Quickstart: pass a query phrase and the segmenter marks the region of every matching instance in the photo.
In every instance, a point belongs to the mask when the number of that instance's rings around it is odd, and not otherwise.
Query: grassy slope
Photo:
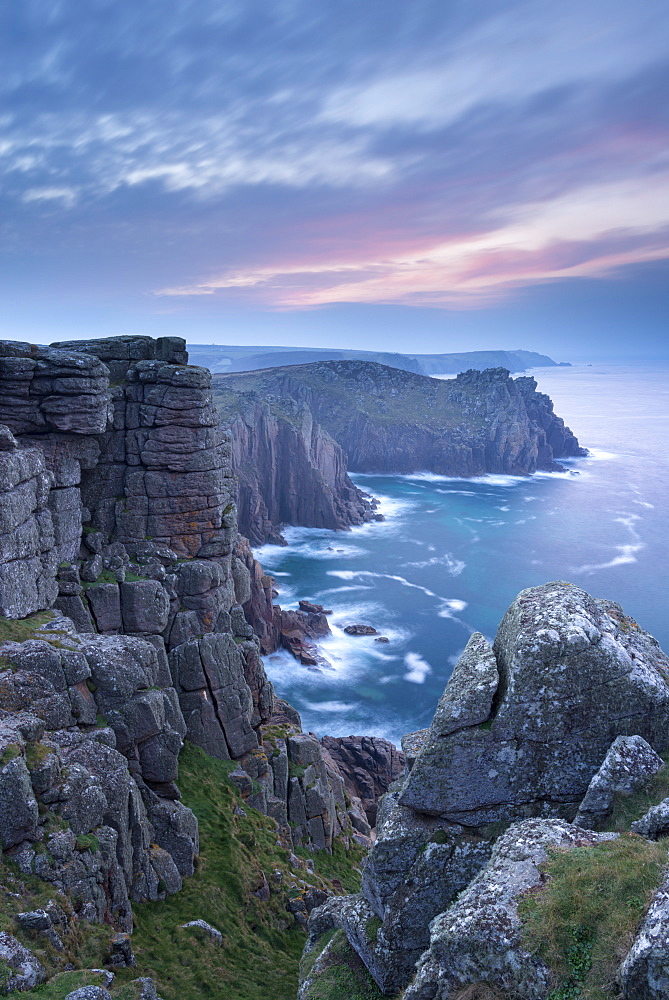
[[[242,804],[238,792],[226,779],[231,764],[210,758],[196,746],[187,743],[181,755],[179,782],[185,804],[194,810],[200,823],[200,857],[195,876],[184,881],[184,890],[163,902],[135,905],[136,928],[132,939],[138,966],[122,974],[127,979],[143,974],[155,977],[163,1000],[185,1000],[225,996],[235,1000],[294,1000],[297,987],[297,969],[306,937],[286,910],[287,895],[299,892],[289,886],[297,882],[290,865],[289,852],[277,845],[275,823],[244,805],[246,816],[234,815],[234,808]],[[223,947],[213,945],[206,934],[197,930],[180,928],[181,924],[200,917],[223,933]],[[348,881],[353,867],[350,857],[321,859],[330,875]],[[261,882],[264,871],[273,890],[270,901],[261,901],[252,894]],[[301,869],[296,870],[297,877],[314,885],[323,884],[319,876],[320,860],[315,854],[315,876]],[[271,874],[279,869],[283,875],[278,887]]]
[[[287,376],[305,385],[318,395],[320,420],[327,408],[326,428],[336,439],[338,430],[349,422],[355,412],[367,413],[378,424],[405,424],[409,412],[412,423],[437,429],[464,427],[475,430],[483,425],[482,413],[476,412],[475,403],[481,391],[469,386],[458,386],[455,400],[453,383],[378,365],[369,365],[364,378],[339,376],[335,381],[323,375],[323,364],[264,370],[248,373],[214,376],[213,381],[213,395],[223,421],[232,418],[239,410],[240,396],[245,393],[255,393],[263,400],[272,395],[271,406],[273,411],[289,420],[294,418],[294,411],[281,398],[281,384]],[[370,392],[370,381],[378,391]],[[466,411],[462,404],[463,397],[467,402]]]
[[[667,865],[669,840],[652,843],[629,833],[631,823],[641,818],[648,809],[669,795],[669,767],[664,767],[635,794],[616,796],[613,811],[604,824],[604,830],[621,833],[620,839],[593,847],[554,852],[544,869],[549,879],[542,891],[531,895],[521,904],[527,948],[541,956],[555,973],[557,985],[549,1000],[604,1000],[615,996],[614,976],[629,948]],[[662,755],[669,762],[669,752]]]
[[[358,865],[364,851],[358,847],[346,852],[340,844],[332,855],[314,854],[315,874],[290,863],[290,852],[277,844],[275,822],[243,804],[238,793],[227,777],[234,764],[213,759],[188,742],[180,755],[179,783],[185,803],[195,811],[200,825],[200,853],[194,877],[185,880],[182,891],[158,903],[134,904],[135,926],[133,945],[137,961],[135,968],[117,970],[113,1000],[134,1000],[130,981],[140,976],[154,977],[163,1000],[221,1000],[295,1000],[298,968],[306,936],[286,909],[286,902],[313,884],[331,888],[334,878],[349,892],[359,889]],[[42,906],[53,897],[66,909],[67,901],[40,879],[21,877],[14,864],[5,862],[0,869],[0,930],[9,931],[34,950],[52,977],[66,960],[81,968],[101,967],[107,959],[111,928],[77,922],[65,941],[65,955],[59,955],[39,934],[18,930],[13,913]],[[42,1000],[59,1000],[84,980],[63,991],[66,980],[61,975],[32,992]],[[182,929],[180,925],[200,917],[223,933],[222,948],[213,944],[207,934],[197,929]],[[270,900],[262,901],[252,894],[261,883],[263,871],[272,889]],[[235,809],[243,806],[246,815],[235,815]],[[272,875],[281,872],[280,884]]]

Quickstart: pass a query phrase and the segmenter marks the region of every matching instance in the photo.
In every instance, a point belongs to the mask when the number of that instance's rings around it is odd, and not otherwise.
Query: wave
[[[640,519],[640,515],[629,513],[624,513],[614,519],[614,523],[622,524],[628,530],[631,540],[625,543],[614,546],[614,550],[617,554],[605,562],[588,564],[576,567],[571,571],[581,574],[590,574],[602,570],[635,563],[637,562],[637,554],[645,548],[645,544],[641,539],[635,525]]]
[[[404,676],[404,680],[412,683],[423,684],[427,676],[432,672],[432,668],[423,657],[418,654],[413,652],[408,652],[404,658],[404,662],[408,669]]]
[[[402,564],[403,567],[420,568],[425,568],[430,566],[441,565],[445,567],[447,572],[453,576],[457,576],[465,569],[466,565],[464,561],[456,559],[448,554],[442,556],[435,556],[425,560],[408,562]]]
[[[334,713],[351,712],[355,710],[357,706],[355,704],[337,701],[309,702],[305,701],[303,704],[306,709],[316,712],[323,712]]]

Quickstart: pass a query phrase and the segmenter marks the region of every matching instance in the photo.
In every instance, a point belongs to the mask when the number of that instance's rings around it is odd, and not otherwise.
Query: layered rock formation
[[[285,524],[336,529],[343,529],[373,519],[376,515],[376,503],[353,484],[347,475],[345,455],[339,445],[316,421],[308,407],[290,399],[272,402],[263,395],[247,392],[230,398],[217,395],[222,421],[232,436],[232,465],[238,481],[238,515],[240,530],[254,544],[283,541],[279,527]]]
[[[631,792],[665,763],[656,754],[669,746],[669,660],[656,641],[612,602],[594,599],[572,584],[554,583],[522,592],[505,615],[492,648],[480,634],[473,634],[440,700],[431,727],[404,740],[408,770],[380,802],[375,843],[366,861],[361,895],[330,900],[311,917],[311,947],[331,927],[341,928],[382,991],[390,996],[406,988],[405,1000],[453,1000],[464,986],[484,982],[499,989],[512,989],[530,1000],[544,1000],[548,981],[534,958],[513,959],[520,925],[516,915],[509,924],[509,915],[522,888],[541,883],[536,872],[528,879],[526,832],[541,832],[541,843],[594,843],[589,832],[569,825],[577,814],[593,826],[611,811],[615,792]],[[508,862],[522,862],[516,875],[508,869]]]
[[[237,529],[229,440],[220,428],[206,371],[188,365],[182,340],[125,337],[40,348],[16,342],[0,344],[0,837],[3,848],[25,876],[36,875],[70,900],[67,919],[109,923],[120,932],[132,931],[132,902],[159,899],[178,890],[192,870],[199,843],[196,816],[179,801],[178,756],[185,737],[216,758],[238,762],[231,777],[251,805],[276,819],[283,844],[330,850],[336,838],[369,842],[370,828],[359,800],[348,795],[336,765],[316,739],[301,732],[299,715],[276,699],[262,665],[260,641],[249,622],[256,622],[268,649],[275,641],[271,586]]]
[[[232,426],[233,439],[239,439],[239,465],[248,451],[242,428],[233,416],[251,398],[262,398],[272,413],[299,413],[302,421],[306,413],[343,448],[350,469],[357,472],[404,473],[428,471],[447,475],[470,476],[488,473],[529,474],[539,469],[558,469],[557,459],[586,454],[564,422],[554,414],[550,398],[538,392],[533,378],[511,379],[506,369],[470,370],[451,380],[439,380],[381,365],[359,361],[332,361],[232,375],[214,376],[215,393],[224,423]],[[265,477],[271,471],[263,454],[254,455],[254,462]]]

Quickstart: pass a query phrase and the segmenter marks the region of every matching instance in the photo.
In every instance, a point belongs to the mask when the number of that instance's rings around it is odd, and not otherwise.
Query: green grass
[[[648,780],[646,784],[638,791],[630,795],[616,794],[614,801],[613,813],[608,817],[603,825],[603,829],[608,831],[621,832],[630,829],[631,823],[637,821],[652,807],[669,796],[669,766],[665,766]],[[669,750],[660,755],[665,762],[669,763]]]
[[[55,618],[55,613],[49,610],[39,612],[22,619],[14,619],[0,618],[0,643],[9,641],[22,642],[34,638],[34,631]],[[39,636],[49,641],[47,635],[43,636]]]
[[[306,936],[285,908],[293,881],[289,860],[290,852],[277,844],[276,823],[244,804],[245,816],[234,815],[235,807],[243,803],[227,775],[237,764],[211,759],[202,750],[187,742],[180,756],[179,784],[185,804],[194,810],[200,823],[200,856],[194,877],[185,880],[182,891],[161,902],[134,905],[136,925],[132,940],[138,966],[118,973],[122,982],[144,974],[154,977],[163,1000],[201,1000],[225,996],[240,1000],[295,1000],[298,968]],[[337,849],[333,857],[322,852],[315,856],[315,875],[301,869],[295,874],[309,884],[322,885],[325,877],[348,883],[353,860],[359,860],[355,851],[350,859],[345,851]],[[209,938],[180,928],[181,924],[200,917],[223,933],[223,946],[214,945]],[[269,901],[258,900],[253,894],[265,873],[273,890]],[[278,869],[283,875],[279,886],[271,875]]]
[[[324,851],[319,851],[312,854],[305,848],[295,848],[295,854],[300,857],[313,860],[316,875],[334,882],[336,887],[341,889],[347,894],[355,894],[361,891],[361,871],[359,866],[367,853],[367,849],[356,843],[352,843],[348,849],[339,841],[334,842],[331,855]]]
[[[310,987],[305,1000],[384,1000],[384,994],[381,993],[358,956],[348,943],[344,931],[338,930],[325,936],[323,947],[305,956],[301,967],[303,978],[309,973],[326,948],[328,949],[323,961],[325,968],[318,975]]]
[[[289,897],[301,894],[310,884],[336,891],[359,888],[359,863],[364,852],[356,846],[349,852],[337,843],[333,856],[321,851],[313,856],[315,872],[290,867],[290,851],[277,844],[276,824],[244,803],[228,776],[238,763],[211,759],[202,750],[187,742],[180,755],[179,783],[185,804],[194,810],[200,823],[200,853],[193,878],[184,879],[183,890],[161,902],[134,904],[135,926],[132,942],[138,965],[130,969],[118,969],[112,992],[114,1000],[135,1000],[136,988],[129,984],[140,975],[153,977],[164,1000],[202,1000],[225,997],[243,1000],[294,1000],[297,991],[298,969],[306,936],[286,907]],[[71,908],[68,900],[36,876],[22,876],[14,863],[5,859],[0,865],[0,929],[13,934],[35,953],[53,979],[32,992],[38,1000],[61,1000],[77,986],[97,982],[81,969],[101,968],[108,959],[112,928],[76,920],[64,937],[64,953],[57,953],[42,934],[21,929],[15,921],[16,912],[43,907],[54,898],[66,912]],[[179,926],[200,917],[222,932],[223,946],[214,945],[208,937]],[[253,895],[265,873],[272,890],[267,902]],[[79,850],[96,850],[96,837],[92,834],[77,837]],[[56,976],[66,960],[80,971]],[[49,826],[62,826],[63,820],[48,812]],[[235,807],[243,806],[246,815],[235,815]],[[279,883],[273,875],[278,870],[282,875]]]
[[[76,838],[76,850],[80,852],[86,851],[97,852],[100,846],[98,838],[94,834],[90,833],[89,834],[79,835]]]
[[[619,839],[590,847],[551,850],[549,860],[541,868],[549,878],[546,884],[523,899],[518,909],[524,924],[524,945],[531,952],[539,955],[555,975],[555,985],[547,1000],[610,1000],[617,969],[631,946],[636,931],[648,908],[667,861],[667,843],[650,843],[631,834],[623,834]]]
[[[474,385],[457,385],[406,372],[396,371],[389,376],[393,382],[393,392],[374,393],[361,388],[356,376],[341,375],[335,381],[323,376],[320,366],[304,365],[290,371],[291,378],[313,392],[312,410],[319,421],[335,439],[355,413],[367,414],[377,425],[405,425],[407,412],[412,414],[412,422],[425,426],[442,429],[466,428],[471,431],[480,431],[486,424],[485,409],[481,404],[481,388]],[[286,367],[266,370],[216,375],[213,380],[213,397],[224,425],[230,422],[251,399],[259,398],[268,404],[274,414],[298,428],[304,418],[291,399],[282,395]]]
[[[21,747],[16,743],[9,743],[5,748],[0,758],[0,767],[4,766],[12,760],[16,759],[17,757],[21,756]]]

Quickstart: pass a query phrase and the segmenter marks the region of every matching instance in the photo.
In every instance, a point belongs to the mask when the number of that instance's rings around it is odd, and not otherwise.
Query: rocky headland
[[[274,642],[272,588],[237,528],[229,438],[222,432],[205,370],[188,365],[183,340],[121,337],[41,348],[18,342],[0,342],[0,838],[4,855],[0,886],[14,913],[0,935],[0,990],[28,989],[69,968],[88,940],[87,927],[108,929],[95,937],[98,960],[121,970],[135,964],[131,940],[137,905],[163,901],[196,875],[200,847],[197,816],[182,800],[178,765],[184,743],[202,752],[201,774],[218,762],[225,765],[213,797],[222,781],[240,817],[266,816],[279,866],[271,892],[270,873],[252,862],[243,882],[268,907],[283,898],[276,930],[304,925],[310,908],[337,889],[294,851],[362,850],[372,832],[361,800],[347,790],[344,775],[324,744],[302,730],[298,713],[277,698],[265,674],[255,621],[267,648]],[[372,783],[377,793],[395,777],[393,769],[379,770]],[[201,777],[191,770],[191,799]],[[201,911],[185,913],[201,927]],[[109,985],[94,978],[85,988]]]
[[[256,543],[279,538],[281,523],[337,528],[361,523],[376,516],[375,506],[348,478],[347,471],[374,473],[408,473],[423,471],[463,477],[494,473],[526,475],[538,470],[559,470],[559,459],[586,454],[571,431],[554,412],[550,397],[536,391],[536,381],[528,377],[512,379],[506,369],[468,370],[452,380],[440,380],[368,361],[342,360],[213,376],[214,395],[224,428],[232,435],[232,465],[239,482],[240,527]]]
[[[260,655],[282,643],[306,663],[327,626],[327,609],[307,602],[292,612],[274,605],[275,591],[238,527],[231,436],[221,427],[208,372],[188,364],[182,340],[124,337],[40,347],[13,341],[0,346],[0,993],[40,990],[41,1000],[157,1000],[222,995],[241,1000],[295,997],[297,957],[307,936],[299,1000],[501,1000],[660,1000],[669,996],[669,886],[666,879],[669,793],[669,660],[655,640],[617,606],[562,581],[523,591],[508,609],[492,644],[475,632],[453,671],[429,728],[405,737],[402,752],[376,737],[319,738],[303,731],[298,712],[274,693]],[[359,420],[363,441],[400,442],[399,409],[411,400],[426,455],[445,426],[467,428],[441,446],[476,471],[534,471],[580,449],[531,379],[511,380],[506,372],[467,373],[448,384],[405,373],[354,362],[310,366],[309,378],[277,372],[332,441]],[[341,381],[331,426],[326,422]]]
[[[215,372],[244,372],[271,367],[279,367],[334,360],[356,360],[377,363],[425,375],[455,373],[474,368],[481,370],[488,368],[503,367],[513,372],[520,372],[533,367],[550,367],[559,365],[552,358],[535,352],[522,350],[498,350],[432,354],[408,354],[404,353],[363,351],[329,348],[260,347],[232,345],[204,345],[190,344],[189,351],[191,358],[194,362]]]

